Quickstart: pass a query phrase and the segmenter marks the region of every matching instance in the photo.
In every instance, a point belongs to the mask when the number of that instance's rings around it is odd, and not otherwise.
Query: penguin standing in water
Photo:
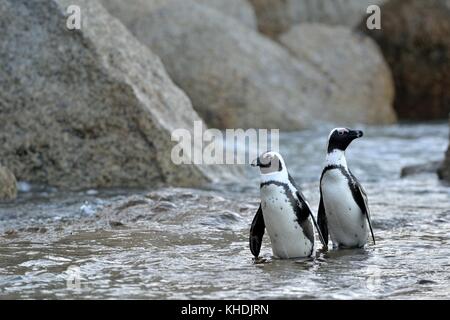
[[[250,248],[253,255],[257,258],[259,254],[265,229],[267,229],[271,242],[274,256],[283,259],[304,257],[308,257],[313,253],[314,243],[314,231],[311,221],[312,219],[318,231],[322,244],[324,242],[313,216],[309,205],[291,177],[288,172],[284,161],[280,154],[275,152],[266,152],[254,161],[251,166],[259,167],[261,172],[261,182],[260,187],[261,203],[252,223],[250,233]]]
[[[353,130],[345,128],[337,128],[332,130],[329,136],[328,141],[326,164],[323,170],[320,181],[320,199],[318,215],[318,221],[319,227],[326,243],[328,242],[328,235],[330,235],[334,247],[347,248],[359,248],[364,246],[367,242],[369,230],[375,245],[375,240],[372,228],[367,196],[361,185],[348,168],[345,156],[345,150],[352,141],[363,136],[363,131]]]

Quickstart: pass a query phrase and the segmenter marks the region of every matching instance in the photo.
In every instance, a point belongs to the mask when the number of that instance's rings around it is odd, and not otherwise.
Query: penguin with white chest
[[[372,228],[371,220],[367,197],[366,193],[358,181],[348,168],[345,156],[345,150],[353,140],[363,136],[363,131],[353,130],[345,128],[336,128],[331,131],[328,140],[326,163],[321,175],[320,184],[320,199],[318,215],[318,221],[319,227],[326,243],[328,242],[328,235],[330,235],[334,247],[345,248],[359,248],[364,246],[367,242],[370,230],[375,245],[375,240]]]
[[[273,253],[275,257],[283,259],[306,257],[310,256],[313,252],[314,244],[314,231],[311,221],[312,219],[319,233],[320,240],[324,243],[317,225],[313,216],[309,205],[291,177],[288,172],[284,161],[280,154],[275,152],[266,152],[254,161],[252,165],[260,168],[261,174],[261,182],[260,187],[261,203],[251,225],[249,242],[252,254],[257,258],[259,254],[265,229],[267,229],[271,242]]]

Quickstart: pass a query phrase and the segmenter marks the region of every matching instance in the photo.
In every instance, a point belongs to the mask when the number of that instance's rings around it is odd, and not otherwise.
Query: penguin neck
[[[326,160],[326,166],[341,166],[345,168],[347,168],[347,163],[345,155],[345,151],[337,149],[333,149],[331,152],[327,153]]]
[[[287,181],[288,179],[288,175],[286,170],[281,170],[283,171],[274,172],[265,174],[261,174],[261,181],[262,183],[270,181]]]

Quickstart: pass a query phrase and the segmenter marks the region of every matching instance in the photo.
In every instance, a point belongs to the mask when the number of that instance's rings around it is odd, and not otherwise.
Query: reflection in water
[[[403,166],[440,159],[447,145],[448,132],[445,125],[416,126],[367,127],[364,138],[354,142],[348,152],[349,166],[363,184],[369,195],[377,243],[355,250],[316,251],[315,258],[284,260],[273,259],[269,241],[265,236],[260,263],[254,263],[248,248],[248,229],[258,203],[258,176],[256,171],[248,171],[248,184],[236,186],[213,186],[217,191],[167,190],[155,197],[138,198],[119,208],[115,221],[96,215],[100,209],[121,201],[129,194],[146,195],[144,190],[115,190],[95,192],[62,193],[44,189],[22,194],[16,204],[2,204],[0,210],[0,264],[0,298],[150,298],[161,299],[208,298],[212,299],[233,298],[249,299],[264,298],[342,299],[351,298],[450,298],[450,188],[439,182],[432,173],[400,179],[398,174]],[[318,182],[325,153],[324,148],[329,127],[319,131],[308,131],[283,135],[280,144],[290,170],[315,209],[318,202]]]

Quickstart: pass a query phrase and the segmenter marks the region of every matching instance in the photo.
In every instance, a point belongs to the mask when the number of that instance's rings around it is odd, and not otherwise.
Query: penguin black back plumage
[[[365,223],[360,221],[366,221],[371,234],[373,242],[375,242],[366,192],[356,178],[347,167],[347,163],[345,157],[345,151],[348,146],[353,140],[362,136],[362,131],[352,130],[345,128],[334,129],[330,134],[327,150],[327,163],[322,172],[320,183],[320,198],[318,214],[318,224],[325,241],[327,243],[331,228],[333,243],[338,246],[352,247],[356,247],[364,245],[367,239],[363,239],[365,234]]]
[[[267,228],[271,241],[274,255],[280,258],[288,258],[303,257],[311,255],[313,251],[314,239],[314,231],[311,219],[317,227],[309,205],[291,177],[287,171],[284,161],[279,153],[269,152],[262,155],[252,165],[260,167],[262,180],[260,185],[261,199],[261,203],[251,225],[249,242],[251,251],[254,256],[258,257],[262,243],[262,238]]]

